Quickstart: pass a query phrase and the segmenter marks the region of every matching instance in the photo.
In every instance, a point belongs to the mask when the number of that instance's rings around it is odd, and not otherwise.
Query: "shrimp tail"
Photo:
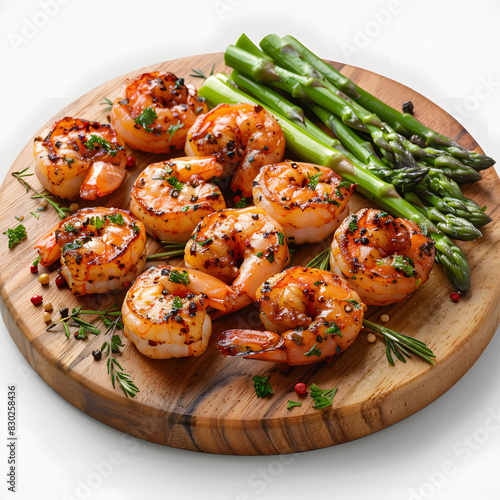
[[[80,195],[83,199],[90,200],[94,200],[98,197],[103,197],[111,193],[119,188],[126,176],[126,170],[120,165],[114,165],[101,161],[97,161],[92,164],[88,171],[83,183],[80,188]]]
[[[226,330],[220,335],[216,345],[224,356],[244,356],[248,358],[279,362],[287,362],[287,356],[284,350],[284,338],[277,334],[272,332],[240,329]]]

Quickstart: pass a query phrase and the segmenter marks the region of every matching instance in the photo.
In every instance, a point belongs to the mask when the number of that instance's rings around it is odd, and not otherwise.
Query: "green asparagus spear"
[[[323,61],[292,36],[286,36],[281,39],[282,43],[281,50],[287,52],[296,54],[327,79],[365,108],[376,114],[398,132],[408,137],[415,134],[425,139],[428,146],[445,151],[462,163],[477,170],[485,169],[495,164],[494,160],[488,156],[467,150],[449,138],[439,134],[421,123],[408,113],[401,113],[360,88],[330,65]]]

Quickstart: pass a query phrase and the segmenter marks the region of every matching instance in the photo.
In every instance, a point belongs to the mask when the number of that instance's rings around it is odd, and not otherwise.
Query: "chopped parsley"
[[[275,256],[273,251],[271,249],[266,257],[269,262],[269,263],[273,263],[275,259]]]
[[[324,333],[326,337],[326,335],[337,335],[340,337],[342,337],[340,329],[337,324],[333,321],[329,322],[325,322],[324,325],[327,326],[327,327]]]
[[[134,120],[135,123],[143,127],[148,133],[152,133],[154,131],[150,127],[158,117],[156,111],[151,106],[144,109],[139,116],[137,116]]]
[[[67,252],[68,251],[80,249],[83,245],[83,241],[81,240],[75,240],[77,241],[67,243],[63,246],[62,251],[63,254]]]
[[[310,189],[315,190],[322,174],[323,173],[319,172],[315,174],[314,174],[311,176],[308,175],[310,174],[307,174],[308,180],[308,184],[307,184]]]
[[[320,357],[321,355],[321,349],[316,347],[317,345],[317,343],[315,343],[313,347],[306,353],[305,354],[306,357],[310,357],[315,356]]]
[[[91,150],[95,149],[96,145],[103,147],[107,151],[109,152],[112,157],[116,156],[118,150],[123,149],[123,147],[114,148],[112,144],[100,136],[92,134],[88,140],[83,144],[87,149]]]
[[[310,391],[310,396],[314,401],[313,408],[322,409],[332,405],[333,399],[337,391],[336,387],[332,389],[324,389],[326,390],[320,389],[316,384],[311,384]]]
[[[167,179],[167,181],[176,191],[180,192],[182,189],[184,185],[184,184],[175,177],[172,176]]]
[[[277,232],[278,241],[279,245],[284,245],[284,240],[285,238],[283,233],[279,232]]]
[[[287,406],[287,410],[291,410],[294,407],[302,406],[302,404],[301,402],[297,402],[289,400],[288,399]]]
[[[182,301],[179,296],[175,296],[172,303],[172,306],[175,311],[182,309],[183,305]]]
[[[352,234],[353,233],[358,229],[358,219],[356,215],[352,215],[350,218],[349,225],[349,230]]]
[[[213,242],[213,238],[209,238],[203,241],[198,241],[197,244],[203,247],[209,245]]]
[[[33,266],[36,267],[38,266],[41,260],[41,255],[38,255],[32,263]]]
[[[172,123],[167,130],[167,133],[170,134],[169,140],[170,142],[172,138],[175,133],[176,132],[183,127],[184,127],[184,123],[183,123],[179,121],[178,122],[176,125],[172,125]]]
[[[6,234],[8,238],[8,245],[9,249],[10,249],[17,244],[27,237],[26,228],[20,223],[16,228],[12,229],[8,228],[3,234]]]
[[[72,224],[69,223],[63,226],[65,231],[68,232],[72,233],[76,233],[78,230],[77,228],[72,225]]]
[[[182,212],[184,212],[184,213],[188,211],[190,207],[191,206],[187,205],[182,208]]]
[[[263,256],[263,252],[262,251],[258,251],[260,252],[257,252],[256,256],[259,258]]]
[[[235,206],[238,208],[243,208],[247,207],[247,198],[241,197],[240,200],[235,203]]]
[[[186,285],[186,286],[190,284],[190,281],[188,271],[184,270],[182,271],[172,270],[169,277],[169,281],[174,283]]]
[[[269,382],[269,376],[264,377],[259,375],[252,377],[253,384],[254,382],[254,387],[256,394],[258,398],[263,398],[269,395],[272,395],[274,391],[273,390]]]
[[[125,223],[125,221],[122,214],[120,213],[115,214],[107,215],[106,217],[111,223],[116,224],[120,226],[123,226]]]
[[[361,304],[354,299],[346,299],[346,302],[350,303],[354,308],[356,310],[360,309],[362,307]]]
[[[390,265],[397,270],[401,271],[408,277],[413,277],[415,274],[414,265],[414,261],[409,257],[395,254],[392,261]],[[386,265],[386,262],[377,259],[376,264],[379,265]]]
[[[106,217],[105,216],[102,220],[99,216],[92,216],[90,220],[90,224],[96,227],[96,230],[98,230],[104,225],[106,221]]]

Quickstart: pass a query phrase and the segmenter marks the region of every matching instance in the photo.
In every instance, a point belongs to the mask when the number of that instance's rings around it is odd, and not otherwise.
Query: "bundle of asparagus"
[[[436,256],[456,288],[465,294],[469,290],[470,276],[468,264],[462,252],[449,238],[472,240],[482,236],[478,228],[492,220],[474,201],[464,198],[457,182],[472,182],[481,179],[479,171],[494,164],[492,158],[464,149],[453,141],[425,127],[411,115],[399,113],[358,87],[291,37],[280,38],[271,34],[262,40],[260,49],[243,34],[235,44],[228,47],[225,56],[225,63],[234,69],[230,78],[223,74],[210,76],[200,90],[200,94],[214,104],[222,102],[255,102],[272,112],[282,127],[289,149],[303,160],[327,166],[339,173],[347,181],[358,184],[358,190],[394,216],[407,218],[416,222],[436,242]],[[309,120],[297,102],[311,111],[332,131],[338,139],[331,137]],[[282,95],[287,92],[295,101],[291,102]]]

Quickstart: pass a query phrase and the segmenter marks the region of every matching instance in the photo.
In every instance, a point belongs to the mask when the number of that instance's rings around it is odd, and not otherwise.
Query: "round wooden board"
[[[214,453],[252,455],[285,453],[316,449],[356,439],[387,427],[414,413],[436,399],[460,379],[485,349],[500,321],[498,277],[500,273],[499,218],[500,182],[493,168],[483,173],[483,180],[467,187],[466,194],[481,205],[486,205],[494,221],[486,227],[480,241],[459,243],[471,266],[471,293],[456,304],[450,300],[451,285],[438,264],[433,269],[430,280],[406,302],[383,308],[370,308],[368,317],[376,322],[383,311],[390,314],[390,328],[425,341],[438,357],[434,367],[415,357],[405,364],[398,362],[393,368],[387,362],[383,339],[369,345],[364,332],[347,352],[332,362],[300,367],[223,357],[214,346],[214,339],[223,329],[239,327],[261,328],[257,309],[253,306],[215,321],[212,341],[206,353],[198,358],[158,361],[143,357],[127,339],[119,361],[141,391],[133,398],[127,398],[119,387],[113,390],[104,359],[97,363],[90,353],[104,344],[103,334],[81,341],[66,337],[62,329],[46,332],[42,308],[31,305],[30,296],[42,292],[45,302],[51,301],[56,309],[83,305],[85,309],[102,309],[123,296],[111,294],[74,298],[67,289],[58,290],[54,283],[56,273],[52,271],[50,285],[42,287],[28,269],[35,256],[33,245],[40,235],[60,219],[50,207],[37,220],[30,214],[39,205],[16,179],[8,175],[0,192],[0,233],[17,225],[16,216],[23,215],[29,238],[8,252],[4,236],[3,258],[0,263],[0,290],[8,310],[3,316],[11,335],[28,362],[53,389],[85,413],[119,430],[150,441],[178,448]],[[396,108],[408,99],[413,102],[417,118],[470,149],[481,150],[464,128],[443,110],[411,89],[379,75],[355,67],[335,65],[353,80]],[[47,123],[67,115],[105,122],[107,113],[99,103],[107,96],[112,101],[127,78],[145,71],[140,70],[103,84],[75,101]],[[171,71],[199,87],[203,80],[188,76],[193,68],[201,68],[207,75],[215,64],[215,72],[226,70],[222,54],[209,54],[165,62],[150,68]],[[100,201],[108,206],[128,207],[128,194],[136,177],[145,166],[166,156],[134,152],[137,162],[120,191]],[[296,382],[314,383],[323,388],[339,387],[332,407],[322,410],[313,409],[311,397],[298,397],[293,389]],[[257,399],[251,379],[256,375],[269,375],[275,393],[269,398]],[[22,170],[33,163],[31,140],[15,161],[10,172]],[[325,242],[300,249],[295,258],[295,264],[303,264],[326,246]],[[365,198],[355,195],[351,204],[351,212],[370,204]],[[287,411],[288,399],[302,401],[302,406]],[[148,253],[158,252],[158,244],[148,237]],[[32,176],[29,181],[40,190],[39,182]]]

